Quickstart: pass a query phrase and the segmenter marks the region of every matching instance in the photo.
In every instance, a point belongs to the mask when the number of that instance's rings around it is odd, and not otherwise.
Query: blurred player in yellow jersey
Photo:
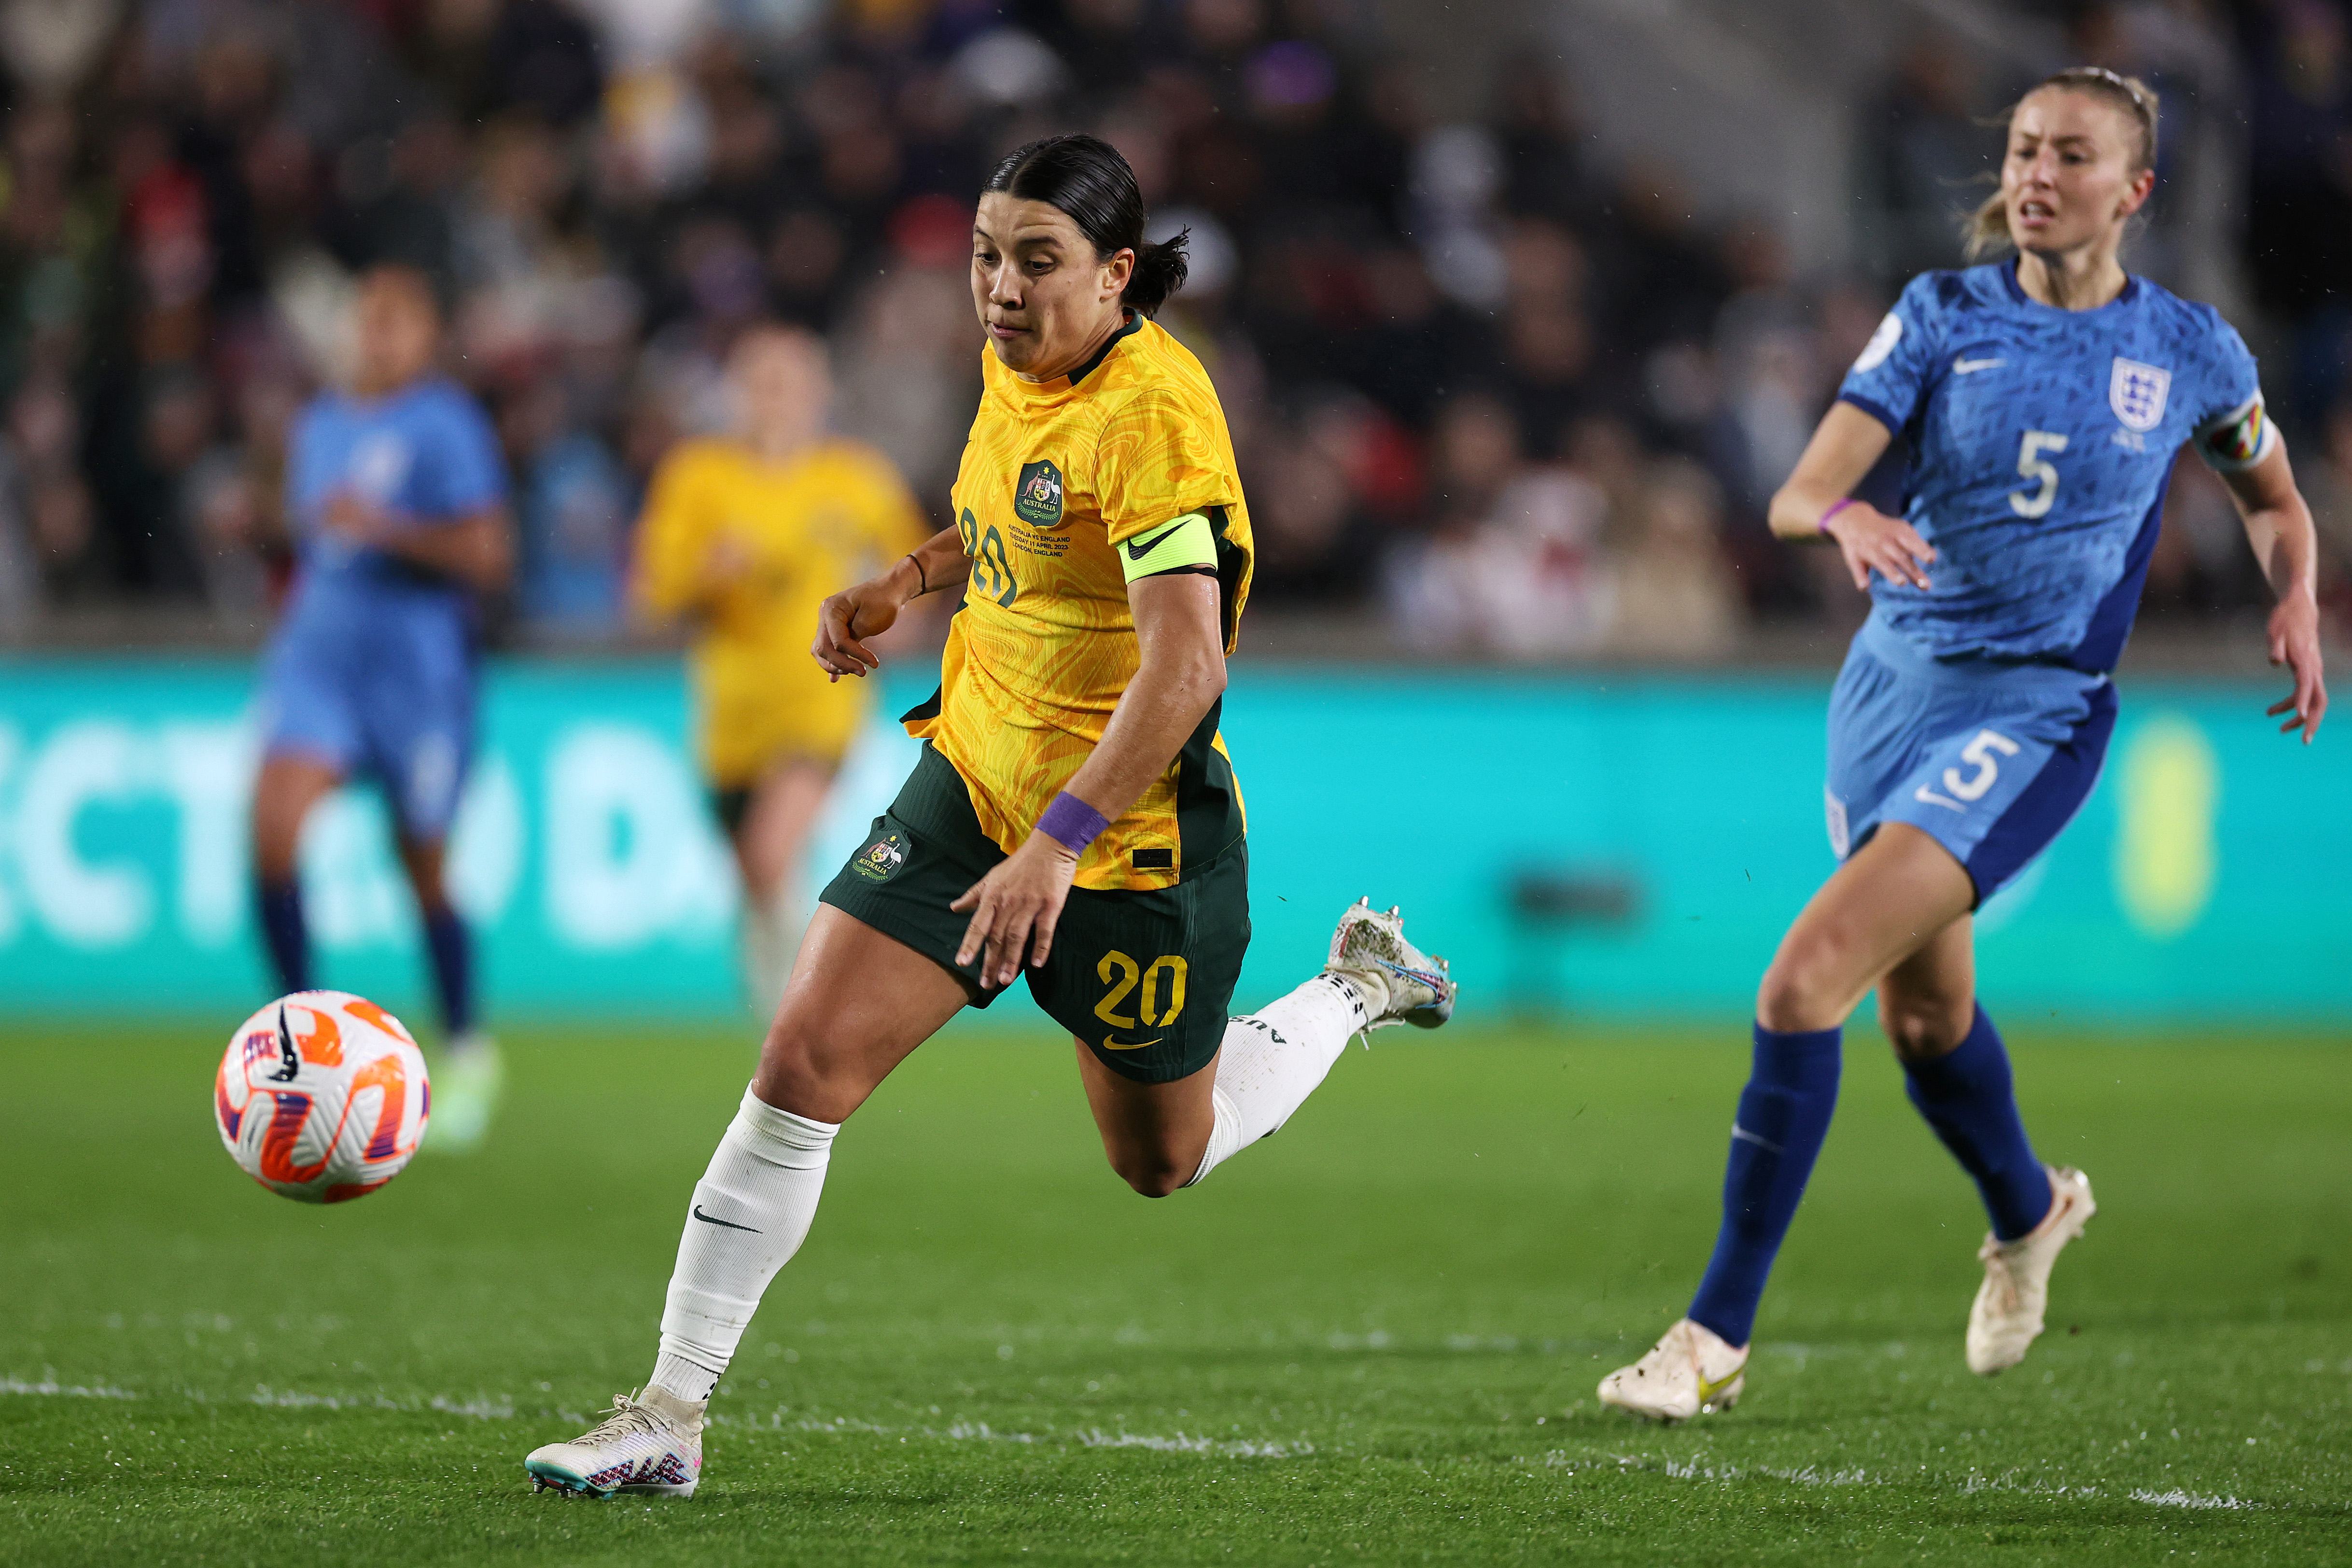
[[[657,621],[690,620],[697,631],[691,656],[699,760],[737,858],[744,887],[743,944],[747,987],[762,1023],[773,1014],[810,910],[801,874],[802,852],[844,754],[866,713],[866,693],[856,683],[831,683],[805,652],[826,593],[917,547],[929,532],[902,478],[877,450],[827,432],[831,386],[825,347],[813,332],[769,325],[746,331],[728,362],[733,426],[726,436],[682,441],[656,471],[638,535],[634,592],[640,612]]]

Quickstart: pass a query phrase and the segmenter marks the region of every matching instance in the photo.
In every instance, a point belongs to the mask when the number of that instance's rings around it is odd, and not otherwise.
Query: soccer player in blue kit
[[[1777,535],[1832,541],[1874,605],[1836,681],[1829,724],[1827,814],[1840,867],[1790,927],[1759,990],[1751,1077],[1737,1105],[1717,1247],[1689,1310],[1641,1360],[1601,1381],[1601,1403],[1664,1421],[1727,1407],[1741,1394],[1759,1298],[1832,1118],[1845,1018],[1872,987],[1916,1109],[1978,1184],[1992,1223],[1964,1342],[1969,1368],[1988,1376],[2018,1363],[2042,1328],[2051,1266],[2095,1210],[2085,1176],[2037,1160],[2023,1131],[2000,1035],[1975,998],[1971,912],[2053,841],[2094,786],[2117,713],[2110,676],[2134,618],[2177,450],[2188,442],[2227,482],[2277,600],[2268,626],[2270,659],[2292,670],[2294,693],[2269,710],[2310,742],[2326,710],[2314,577],[2315,533],[2242,339],[2210,307],[2185,302],[2119,267],[2117,247],[2154,185],[2157,99],[2138,81],[2080,67],[2046,79],[2011,110],[1999,191],[1974,216],[1969,251],[2014,247],[2013,259],[1916,278],[1861,354],[1769,513]],[[1911,456],[1904,515],[1885,515],[1852,493],[1899,434]]]
[[[351,777],[365,775],[380,784],[394,818],[399,854],[418,900],[449,1048],[436,1076],[431,1137],[441,1148],[466,1148],[482,1137],[497,1095],[500,1070],[495,1045],[475,1025],[469,938],[443,886],[443,855],[472,748],[479,596],[507,584],[514,555],[502,461],[491,423],[468,394],[436,373],[442,318],[430,282],[414,268],[381,265],[362,277],[355,307],[355,372],[350,392],[324,392],[301,414],[289,440],[284,510],[300,557],[293,589],[264,659],[264,752],[251,819],[260,925],[284,991],[312,986],[310,954],[297,873],[299,831],[311,806]]]

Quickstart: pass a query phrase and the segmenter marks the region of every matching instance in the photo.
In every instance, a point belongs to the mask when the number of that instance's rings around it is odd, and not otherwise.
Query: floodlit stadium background
[[[2055,65],[2093,60],[2147,77],[2166,99],[2160,185],[2126,263],[2225,311],[2252,342],[2324,538],[2323,601],[2342,614],[2352,552],[2352,410],[2339,281],[2352,264],[2352,47],[2339,6],[1654,0],[1421,5],[1402,0],[508,0],[423,4],[0,3],[0,1017],[97,1011],[242,1013],[268,987],[248,911],[243,815],[253,759],[249,669],[268,622],[277,479],[288,418],[335,363],[352,269],[378,258],[427,266],[455,291],[458,369],[499,416],[526,548],[520,591],[498,616],[483,746],[455,850],[458,901],[483,929],[490,1016],[734,1011],[731,875],[687,759],[677,653],[636,638],[622,610],[622,565],[642,484],[668,442],[717,418],[717,357],[738,325],[764,311],[819,325],[834,342],[841,426],[889,451],[939,517],[979,380],[963,265],[970,198],[992,154],[1041,132],[1089,127],[1128,153],[1164,231],[1191,226],[1194,281],[1162,317],[1210,365],[1233,421],[1263,554],[1224,721],[1252,810],[1255,944],[1243,1005],[1286,985],[1357,893],[1402,901],[1481,1012],[1738,1015],[1785,921],[1829,868],[1819,789],[1822,701],[1861,604],[1817,554],[1773,545],[1760,510],[1902,279],[1958,258],[1950,220],[1999,147],[1977,119]],[[1988,993],[2084,1023],[2165,1016],[2352,1020],[2347,735],[2303,752],[2268,731],[2262,586],[2219,485],[2185,462],[2174,483],[2106,779],[2079,825],[1983,919]],[[406,897],[363,791],[312,823],[306,868],[327,980],[408,1007],[423,992]],[[911,744],[884,723],[852,759],[814,857],[827,873],[904,773]],[[877,714],[928,693],[936,620],[900,646]]]

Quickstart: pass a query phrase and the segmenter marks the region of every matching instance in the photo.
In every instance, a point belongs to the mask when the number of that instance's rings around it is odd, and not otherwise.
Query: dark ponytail
[[[1113,146],[1092,135],[1072,132],[1024,144],[1000,162],[986,182],[983,190],[1046,203],[1069,216],[1095,248],[1098,258],[1107,259],[1123,247],[1135,253],[1135,264],[1121,296],[1122,304],[1149,318],[1183,285],[1189,269],[1185,251],[1189,230],[1155,244],[1144,241],[1145,211],[1139,188],[1129,163]]]

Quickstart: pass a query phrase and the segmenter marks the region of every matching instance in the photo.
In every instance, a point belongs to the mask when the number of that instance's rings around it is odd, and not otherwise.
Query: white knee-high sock
[[[816,1209],[838,1124],[817,1121],[768,1106],[748,1090],[693,1194],[661,1321],[660,1353],[651,1384],[679,1399],[703,1401],[727,1368],[770,1280],[803,1243]]]
[[[1201,1166],[1186,1184],[1197,1184],[1220,1163],[1279,1129],[1320,1083],[1353,1036],[1364,1028],[1385,997],[1368,1000],[1353,980],[1325,973],[1310,980],[1255,1015],[1232,1018],[1223,1037],[1212,1091],[1216,1119]]]

